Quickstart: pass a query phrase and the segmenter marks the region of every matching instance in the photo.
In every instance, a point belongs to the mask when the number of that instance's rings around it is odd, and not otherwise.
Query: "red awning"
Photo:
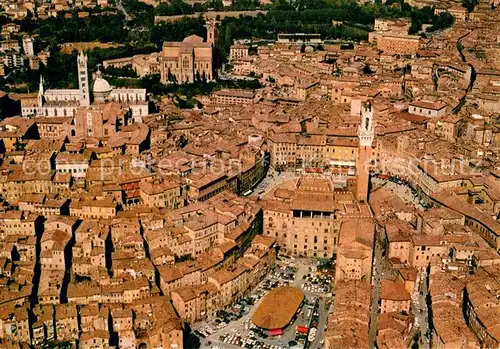
[[[297,332],[301,333],[302,334],[307,334],[308,330],[308,327],[306,326],[297,325]]]
[[[269,333],[271,336],[275,336],[282,335],[283,333],[282,329],[273,329],[269,331]]]

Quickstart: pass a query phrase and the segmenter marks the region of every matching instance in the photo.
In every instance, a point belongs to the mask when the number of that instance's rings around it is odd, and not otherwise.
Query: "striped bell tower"
[[[81,94],[80,105],[83,106],[90,106],[90,82],[88,76],[88,72],[87,63],[88,59],[86,54],[82,51],[80,51],[77,58],[78,78],[80,94]]]

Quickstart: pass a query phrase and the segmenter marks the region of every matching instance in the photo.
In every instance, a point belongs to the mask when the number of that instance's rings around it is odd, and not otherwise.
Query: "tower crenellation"
[[[373,110],[371,104],[367,103],[362,107],[361,112],[361,121],[360,125],[358,129],[358,134],[360,142],[360,146],[371,147],[374,139],[374,131],[373,114]]]

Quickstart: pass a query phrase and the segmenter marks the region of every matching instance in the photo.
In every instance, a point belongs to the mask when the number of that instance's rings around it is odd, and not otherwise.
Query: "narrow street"
[[[463,106],[464,106],[467,100],[468,93],[472,90],[475,82],[476,76],[476,72],[474,67],[469,61],[468,63],[463,51],[464,48],[462,44],[462,40],[471,34],[472,30],[460,37],[457,41],[457,49],[461,58],[463,62],[468,64],[471,69],[471,74],[469,84],[466,90],[464,96],[460,100],[458,104],[454,107],[452,111],[454,114],[458,114]]]
[[[370,313],[369,336],[369,342],[371,348],[376,348],[376,344],[378,327],[378,319],[380,292],[380,281],[383,273],[382,252],[382,247],[378,238],[379,235],[378,232],[381,227],[377,225],[377,230],[374,249],[374,256],[372,270],[372,278],[371,282],[372,286],[372,295]]]
[[[415,307],[414,312],[416,320],[417,319],[421,334],[421,342],[420,344],[422,349],[429,349],[429,338],[430,334],[428,318],[429,317],[426,299],[428,294],[427,279],[427,274],[424,269],[420,274],[418,280],[420,281],[414,300],[412,296],[412,301],[414,301],[414,305]]]

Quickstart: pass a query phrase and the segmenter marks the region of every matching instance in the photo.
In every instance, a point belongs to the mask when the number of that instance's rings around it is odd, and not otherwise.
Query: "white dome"
[[[112,89],[109,83],[104,79],[100,77],[97,77],[95,80],[93,87],[94,94],[95,93],[107,93],[111,92]]]

